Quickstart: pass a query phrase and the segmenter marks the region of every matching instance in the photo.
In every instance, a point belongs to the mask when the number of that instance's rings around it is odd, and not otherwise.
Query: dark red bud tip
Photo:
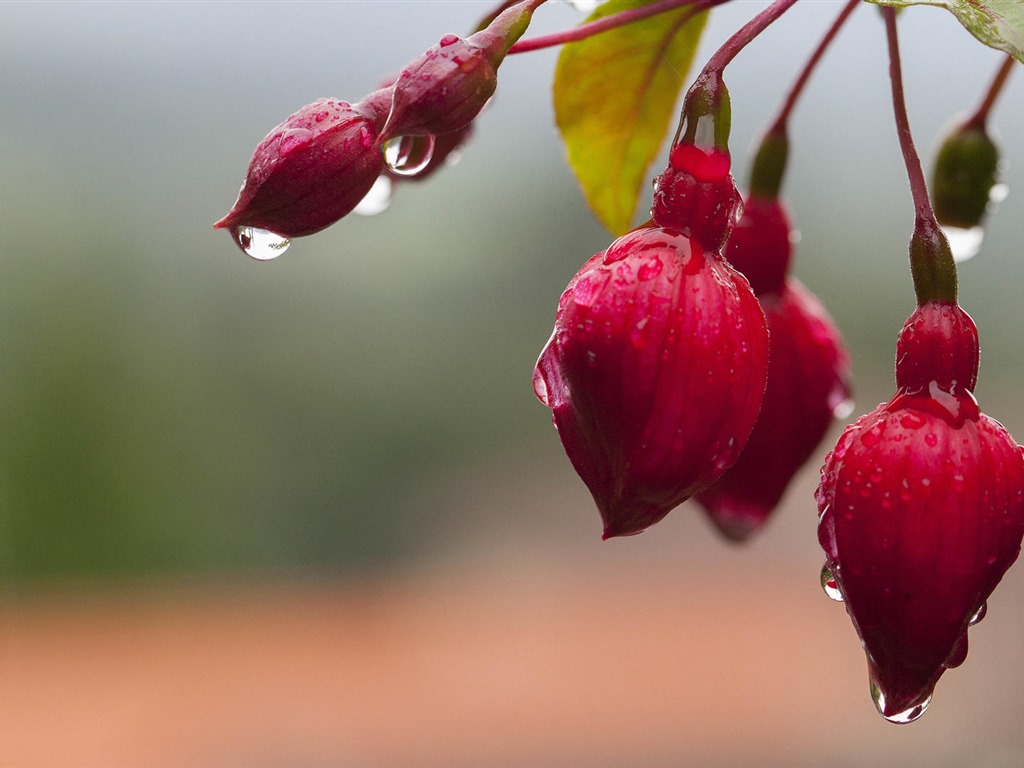
[[[343,101],[322,99],[303,107],[270,132],[255,149],[243,184],[232,210],[213,226],[227,229],[252,228],[273,233],[282,238],[292,238],[312,234],[332,224],[352,210],[365,196],[383,169],[383,160],[374,140],[383,118],[375,110],[380,98],[353,106]]]
[[[725,256],[731,264],[748,278],[756,294],[779,293],[784,288],[792,254],[792,245],[795,235],[785,208],[777,198],[750,197],[743,205],[742,214],[731,232],[725,248]]]
[[[486,50],[469,41],[447,34],[441,41],[411,63],[403,70],[394,86],[394,94],[389,116],[380,136],[381,142],[407,135],[439,135],[464,129],[482,109],[493,94],[497,84],[497,71]]]
[[[971,317],[954,303],[930,302],[917,308],[906,322],[898,337],[896,356],[896,385],[904,392],[924,392],[937,389],[947,393],[972,392],[976,385],[979,366],[979,343],[977,329]]]
[[[604,521],[604,538],[639,533],[719,477],[736,460],[751,431],[762,401],[767,364],[768,340],[764,316],[746,281],[717,255],[706,252],[696,240],[660,227],[644,227],[621,237],[583,266],[561,296],[553,335],[538,360],[533,383],[539,399],[553,411],[554,422],[567,455],[592,494]]]
[[[845,417],[849,413],[850,380],[849,357],[839,332],[819,301],[798,281],[791,279],[780,294],[767,294],[760,297],[769,329],[769,365],[766,390],[758,420],[738,461],[715,483],[696,497],[720,532],[732,541],[743,541],[763,526],[780,501],[793,477],[815,451],[837,415]]]

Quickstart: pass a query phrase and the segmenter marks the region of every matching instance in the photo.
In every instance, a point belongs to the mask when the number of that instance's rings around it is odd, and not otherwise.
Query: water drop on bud
[[[390,207],[392,196],[392,181],[383,173],[375,182],[367,194],[353,210],[355,214],[363,216],[374,216],[384,212]]]
[[[429,165],[433,155],[435,144],[435,139],[433,135],[407,135],[395,137],[384,142],[381,147],[385,163],[392,172],[400,176],[415,176],[421,172]]]
[[[290,240],[267,230],[251,227],[237,227],[232,230],[232,235],[241,250],[252,258],[261,261],[267,261],[275,259],[287,250],[290,245]]]

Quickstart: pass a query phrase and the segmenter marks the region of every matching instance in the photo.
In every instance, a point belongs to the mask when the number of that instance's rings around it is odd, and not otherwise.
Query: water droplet
[[[289,248],[291,240],[267,230],[251,227],[237,227],[232,230],[232,234],[236,242],[243,252],[256,260],[265,261],[271,260],[276,258]]]
[[[870,685],[872,699],[879,713],[890,722],[898,724],[906,724],[915,721],[924,714],[933,699],[931,693],[919,703],[901,712],[886,714],[886,697],[873,678]]]
[[[452,34],[446,34],[439,40],[439,45],[442,47],[448,47],[454,44],[459,41],[459,36]]]
[[[820,573],[820,582],[823,590],[828,598],[838,602],[844,602],[844,597],[833,574],[825,563],[822,567]]]
[[[969,620],[969,626],[974,626],[984,619],[987,613],[987,601],[983,601],[981,605]]]
[[[980,225],[968,229],[948,226],[941,227],[948,240],[955,262],[960,263],[970,259],[979,252],[984,236],[984,229]]]
[[[644,281],[654,279],[662,272],[663,266],[661,259],[655,256],[652,257],[639,268],[637,275],[638,279]]]
[[[576,10],[587,13],[591,13],[597,8],[601,1],[602,0],[569,0],[569,4],[573,6]]]
[[[279,148],[279,152],[282,157],[286,156],[310,143],[313,137],[312,131],[304,128],[293,128],[282,133]]]
[[[849,397],[849,392],[848,388],[843,382],[835,386],[828,396],[828,404],[832,411],[834,417],[838,420],[844,420],[852,414],[855,407],[855,403],[853,399]]]
[[[393,186],[391,181],[386,175],[382,174],[377,179],[369,191],[353,210],[353,213],[364,216],[373,216],[381,213],[388,209],[391,203]]]
[[[429,135],[417,135],[401,136],[390,139],[382,144],[382,151],[385,162],[392,171],[401,176],[415,176],[426,168],[432,158],[435,144],[434,136]]]
[[[997,205],[1005,200],[1009,193],[1009,188],[1007,184],[1003,183],[997,183],[992,186],[989,193],[989,204],[990,202],[989,212],[991,212],[992,205]]]
[[[918,429],[925,424],[925,419],[919,414],[913,412],[909,412],[900,417],[900,424],[907,429]]]
[[[548,387],[539,366],[534,369],[533,380],[533,388],[536,396],[543,405],[550,407],[550,401]]]
[[[885,427],[885,421],[879,421],[870,428],[862,433],[861,441],[865,447],[871,448],[878,444],[881,440]]]

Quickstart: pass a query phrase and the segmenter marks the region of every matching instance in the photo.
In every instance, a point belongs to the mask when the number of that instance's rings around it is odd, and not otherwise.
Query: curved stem
[[[796,2],[796,0],[775,0],[770,6],[759,13],[724,43],[707,62],[697,80],[705,77],[720,76],[724,69],[740,51]]]
[[[1008,55],[998,70],[982,102],[972,117],[966,122],[965,126],[978,128],[983,130],[989,114],[1003,88],[1016,61],[1013,57]]]
[[[957,302],[957,276],[955,264],[947,241],[938,224],[931,203],[919,156],[914,145],[905,103],[895,10],[887,5],[881,9],[885,21],[890,60],[890,72],[893,106],[897,132],[906,168],[915,209],[915,227],[910,246],[911,270],[919,306],[931,301]]]
[[[647,5],[627,10],[586,23],[572,29],[519,41],[510,49],[509,54],[522,53],[586,39],[592,36],[691,4],[696,9],[705,10],[728,0],[660,0]]]
[[[823,37],[814,51],[807,61],[802,71],[792,86],[778,115],[767,132],[772,133],[785,133],[788,119],[798,99],[821,58],[853,11],[861,4],[861,0],[849,0]]]

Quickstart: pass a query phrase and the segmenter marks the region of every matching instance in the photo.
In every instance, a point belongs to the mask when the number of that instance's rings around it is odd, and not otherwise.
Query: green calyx
[[[958,283],[956,266],[947,238],[935,221],[929,217],[918,216],[914,232],[910,241],[910,261],[912,277],[918,305],[922,306],[932,300],[956,304]]]
[[[689,144],[705,149],[714,148],[728,155],[728,143],[731,127],[731,104],[728,90],[720,73],[705,73],[700,75],[691,87],[685,98],[682,113],[683,120],[673,144]]]
[[[768,200],[778,199],[787,163],[789,143],[784,128],[778,129],[773,128],[762,139],[754,158],[750,181],[750,196]]]

